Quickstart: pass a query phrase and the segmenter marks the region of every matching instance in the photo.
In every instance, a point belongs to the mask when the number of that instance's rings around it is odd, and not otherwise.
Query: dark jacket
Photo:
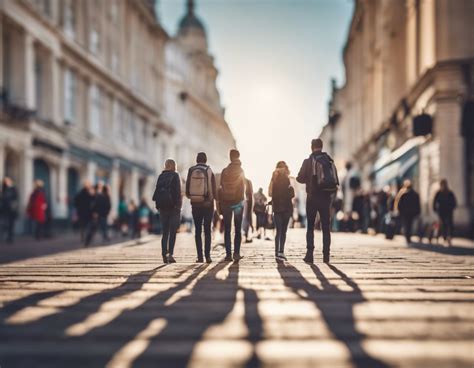
[[[160,175],[158,179],[163,178],[167,180],[171,180],[170,189],[171,198],[173,199],[174,209],[181,209],[182,204],[181,187],[181,182],[178,173],[172,171],[164,170]],[[158,186],[158,180],[153,197],[153,200],[156,201],[156,197]]]
[[[272,198],[272,209],[274,213],[293,213],[293,206],[292,199],[295,195],[293,187],[290,185],[290,181],[287,175],[281,169],[277,169],[274,173],[270,185],[269,190],[269,194]]]
[[[0,214],[7,216],[17,216],[18,212],[18,194],[16,188],[12,186],[8,186],[4,185],[3,188],[0,199]]]
[[[409,218],[410,217],[414,217],[418,216],[421,212],[421,208],[419,195],[416,191],[412,189],[408,189],[401,195],[398,204],[398,210],[401,216]]]
[[[244,171],[241,167],[241,160],[234,160],[222,171],[220,180],[221,186],[218,195],[218,199],[222,205],[233,205],[243,201],[245,196],[247,199],[251,199],[252,195],[251,190],[246,189],[246,183]],[[231,189],[235,194],[235,201],[229,201],[223,198],[222,197],[222,187],[231,187]]]
[[[308,200],[313,197],[318,198],[330,198],[332,193],[327,191],[312,187],[312,158],[321,155],[325,155],[332,159],[327,153],[323,152],[313,152],[308,158],[304,160],[297,176],[296,181],[302,184],[306,184],[306,192],[308,195]]]
[[[448,214],[452,213],[457,206],[457,202],[455,196],[453,192],[449,190],[443,191],[439,190],[436,194],[434,199],[433,206],[434,211],[441,215]]]
[[[95,197],[93,203],[93,212],[98,214],[97,215],[101,217],[106,217],[109,213],[111,209],[111,204],[110,197],[107,195],[102,193],[98,193]]]
[[[91,194],[88,189],[84,188],[74,197],[74,205],[77,211],[77,216],[78,214],[79,219],[83,220],[90,219],[92,215],[92,207],[94,198]]]
[[[216,180],[215,176],[210,167],[204,164],[197,164],[189,169],[188,172],[186,182],[186,196],[189,197],[190,195],[189,189],[190,183],[190,179],[192,171],[197,167],[200,167],[207,171],[208,175],[208,185],[209,195],[208,200],[201,203],[191,203],[195,207],[212,207],[215,199],[217,198],[217,193]]]

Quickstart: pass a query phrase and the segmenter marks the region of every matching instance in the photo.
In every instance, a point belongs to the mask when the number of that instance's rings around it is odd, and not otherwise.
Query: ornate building
[[[458,209],[455,214],[455,221],[460,229],[467,229],[473,220],[474,194],[474,149],[472,108],[474,99],[474,35],[471,28],[474,18],[474,2],[470,0],[403,0],[399,1],[381,0],[357,0],[343,57],[346,70],[346,83],[339,88],[333,83],[333,95],[329,107],[329,119],[321,134],[322,138],[329,142],[329,149],[341,167],[349,161],[355,164],[365,188],[380,187],[386,184],[398,184],[405,178],[411,178],[420,192],[426,219],[432,215],[431,203],[439,179],[447,178],[458,199]]]
[[[165,49],[166,70],[165,87],[165,120],[177,130],[173,140],[174,146],[174,155],[177,159],[179,168],[182,173],[187,172],[187,168],[195,163],[196,152],[203,151],[207,152],[209,163],[219,172],[228,162],[228,149],[235,147],[235,140],[225,120],[224,113],[216,83],[218,72],[214,64],[213,58],[209,53],[205,27],[195,14],[194,1],[188,0],[186,13],[179,23],[178,34],[167,42]]]
[[[188,160],[195,149],[215,149],[211,155],[216,157],[235,144],[224,120],[215,85],[216,71],[207,53],[204,30],[193,14],[191,2],[177,37],[171,40],[157,20],[154,1],[146,0],[60,0],[12,0],[0,2],[0,177],[11,176],[19,187],[22,217],[35,179],[44,180],[53,219],[69,220],[72,209],[72,199],[84,178],[96,182],[101,179],[110,184],[114,212],[120,195],[133,200],[151,196],[157,173],[161,169],[165,156],[178,156],[178,162]],[[179,79],[179,87],[173,85],[173,75]],[[178,118],[172,113],[182,111]]]

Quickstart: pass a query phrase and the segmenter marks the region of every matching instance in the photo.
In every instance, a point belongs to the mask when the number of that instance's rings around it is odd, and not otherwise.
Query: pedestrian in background
[[[92,241],[96,231],[99,229],[102,235],[102,240],[105,242],[110,240],[108,233],[108,216],[110,212],[111,208],[111,202],[109,192],[109,188],[100,181],[96,186],[95,191],[95,195],[92,202],[91,207],[91,224],[89,228],[86,241],[86,245],[89,245]]]
[[[309,158],[305,159],[299,172],[297,178],[298,182],[306,185],[307,199],[306,203],[307,221],[307,230],[306,234],[307,250],[304,261],[308,263],[313,263],[314,241],[314,227],[317,213],[319,214],[323,236],[323,261],[329,264],[331,239],[330,228],[330,215],[332,199],[338,188],[339,182],[336,168],[332,159],[328,154],[322,151],[324,142],[320,139],[313,139],[311,143],[312,152]]]
[[[286,235],[290,218],[293,212],[293,206],[292,199],[295,195],[294,188],[291,186],[289,178],[289,169],[287,165],[284,161],[279,161],[277,164],[270,183],[268,193],[272,200],[273,219],[276,227],[275,246],[275,257],[280,260],[287,260],[284,253],[286,239]]]
[[[226,251],[225,261],[233,261],[238,262],[242,257],[240,253],[241,240],[242,236],[242,225],[244,205],[244,201],[245,197],[250,198],[252,195],[251,188],[246,188],[246,183],[245,176],[240,159],[240,151],[233,149],[229,152],[230,164],[221,172],[220,187],[218,192],[219,208],[222,213],[224,222],[224,239]],[[234,252],[232,256],[231,232],[232,222],[232,218],[234,218]]]
[[[267,203],[267,199],[263,192],[263,188],[259,188],[257,192],[253,196],[254,201],[254,205],[253,210],[256,216],[256,227],[257,237],[259,240],[262,236],[262,230],[265,238],[265,232],[267,220],[267,208],[266,210]]]
[[[32,220],[34,229],[34,235],[37,240],[41,240],[41,238],[45,236],[46,213],[47,209],[47,200],[46,195],[44,189],[44,182],[41,180],[35,180],[35,187],[32,193],[29,198],[27,210],[28,217]]]
[[[83,188],[78,192],[74,198],[74,205],[76,209],[78,221],[81,242],[85,241],[86,234],[86,230],[88,227],[91,220],[91,209],[92,205],[93,197],[91,193],[92,185],[89,180],[85,180],[83,184]]]
[[[204,255],[207,263],[212,263],[211,254],[211,228],[214,211],[214,202],[217,196],[216,180],[213,171],[207,163],[207,155],[203,152],[198,152],[196,159],[197,164],[189,168],[186,183],[186,195],[189,199],[192,207],[192,215],[195,227],[195,241],[197,254],[197,258],[196,262],[200,263],[204,262],[202,238],[202,232],[204,228]]]
[[[400,215],[401,220],[404,231],[407,244],[411,244],[411,237],[414,220],[418,217],[421,212],[420,198],[417,192],[413,189],[412,184],[410,180],[405,180],[403,186],[400,190],[395,201],[395,208]]]
[[[153,198],[155,202],[156,208],[160,213],[160,217],[163,232],[161,240],[163,263],[175,263],[176,261],[173,256],[176,238],[176,234],[180,223],[180,213],[182,204],[181,189],[181,181],[176,169],[176,162],[170,158],[165,161],[164,169],[158,178]]]
[[[151,227],[152,211],[147,202],[146,198],[142,197],[138,207],[138,239],[140,239],[144,232],[149,232]]]
[[[244,202],[244,208],[243,223],[242,228],[245,239],[245,243],[250,243],[253,241],[250,235],[250,230],[254,231],[253,222],[253,199],[251,195],[250,198],[246,198]],[[246,186],[249,192],[253,193],[253,186],[250,180],[246,178]]]
[[[457,205],[456,198],[454,194],[449,188],[448,183],[446,179],[442,179],[440,182],[440,188],[434,197],[433,206],[434,211],[438,214],[441,224],[441,228],[444,240],[451,246],[452,238],[454,231],[453,217],[453,213]]]
[[[117,211],[118,215],[118,219],[117,223],[118,229],[124,238],[128,235],[129,219],[129,208],[126,199],[124,195],[121,195],[119,201]]]
[[[16,187],[14,185],[13,180],[9,177],[5,177],[2,184],[2,189],[0,195],[0,226],[2,226],[2,235],[4,230],[6,234],[6,242],[11,244],[14,240],[14,232],[15,222],[18,215],[18,195]]]

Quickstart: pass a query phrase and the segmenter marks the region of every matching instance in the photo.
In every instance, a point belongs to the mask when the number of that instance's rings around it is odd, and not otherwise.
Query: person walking
[[[441,224],[442,232],[444,240],[451,246],[452,238],[454,232],[453,217],[453,213],[457,205],[456,198],[454,194],[449,188],[448,183],[446,179],[442,179],[440,182],[440,188],[434,197],[433,206],[434,211],[438,214]]]
[[[395,209],[400,215],[401,220],[404,231],[407,244],[411,244],[411,238],[413,223],[414,221],[421,212],[420,198],[417,192],[412,188],[412,184],[410,180],[405,180],[403,186],[400,190],[395,201]]]
[[[147,202],[146,198],[142,197],[138,207],[138,231],[137,236],[139,240],[144,232],[149,232],[151,228],[151,221],[153,213]]]
[[[240,253],[241,240],[242,236],[242,226],[244,203],[244,197],[250,198],[252,194],[245,185],[246,182],[240,159],[240,152],[235,149],[231,149],[229,155],[231,163],[222,171],[221,176],[220,185],[218,193],[219,207],[223,216],[224,224],[224,238],[226,253],[225,261],[233,261],[238,262],[242,257]],[[232,219],[233,217],[235,230],[234,239],[234,252],[232,257],[231,231]]]
[[[243,232],[245,239],[245,243],[250,243],[253,241],[250,235],[250,230],[254,231],[253,222],[252,210],[253,206],[253,199],[251,196],[244,201],[243,224],[242,223]],[[246,187],[248,191],[253,193],[253,185],[250,180],[246,178]]]
[[[263,192],[263,188],[259,188],[257,192],[254,195],[254,206],[253,210],[256,216],[256,227],[257,237],[259,240],[262,236],[262,229],[264,238],[265,236],[265,232],[267,216],[266,205],[267,207],[267,199]]]
[[[186,183],[186,195],[190,200],[192,208],[192,215],[195,227],[195,239],[197,255],[196,262],[200,263],[204,262],[202,238],[202,232],[204,228],[204,255],[207,263],[211,263],[211,228],[214,211],[214,202],[217,196],[216,179],[209,165],[207,165],[207,156],[205,152],[198,152],[196,160],[197,164],[189,168]]]
[[[162,255],[164,263],[177,263],[173,256],[176,238],[176,234],[180,223],[180,214],[182,202],[181,191],[181,180],[176,170],[176,162],[170,158],[165,161],[164,169],[158,178],[153,198],[155,202],[157,211],[159,209],[163,232],[161,241],[162,247]]]
[[[86,233],[90,223],[92,219],[92,215],[91,211],[93,198],[92,191],[92,185],[89,180],[85,180],[83,184],[83,188],[78,192],[74,198],[74,205],[76,209],[80,235],[81,242],[85,241]]]
[[[286,239],[286,235],[290,218],[292,216],[293,208],[292,198],[295,196],[294,188],[291,186],[289,178],[289,170],[287,164],[283,161],[279,161],[277,164],[270,183],[268,193],[272,200],[273,217],[276,229],[275,244],[275,257],[280,260],[287,260],[284,254],[284,250]]]
[[[13,181],[10,177],[5,177],[3,181],[0,200],[0,206],[1,224],[6,233],[6,243],[13,243],[14,239],[14,232],[15,222],[18,215],[18,193]]]
[[[34,235],[37,241],[38,240],[45,236],[46,211],[47,209],[47,200],[46,195],[44,189],[44,182],[41,180],[35,180],[35,188],[29,198],[27,209],[27,213],[29,217],[34,223]]]
[[[304,160],[296,179],[298,182],[306,185],[307,198],[306,202],[307,224],[306,240],[307,244],[307,251],[303,261],[309,263],[313,263],[314,241],[314,227],[317,213],[319,214],[323,236],[323,261],[329,264],[331,239],[330,228],[330,216],[332,197],[337,191],[339,185],[339,181],[336,168],[332,159],[328,154],[322,151],[324,142],[320,139],[313,139],[311,143],[312,154]]]
[[[119,201],[117,210],[118,218],[117,225],[118,229],[117,230],[121,233],[124,238],[128,235],[129,227],[129,206],[124,195],[121,195]]]
[[[86,235],[85,245],[89,246],[92,241],[98,228],[102,234],[102,239],[104,242],[110,240],[108,233],[108,216],[110,212],[111,208],[111,202],[109,194],[109,190],[107,186],[102,183],[97,183],[95,190],[95,195],[91,204],[90,215],[90,220],[88,228],[87,237]]]

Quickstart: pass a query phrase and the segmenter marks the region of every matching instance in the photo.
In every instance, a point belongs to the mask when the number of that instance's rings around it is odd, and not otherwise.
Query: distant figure
[[[118,207],[117,212],[118,210],[118,228],[123,237],[127,236],[128,234],[129,228],[128,230],[129,224],[129,210],[127,202],[125,196],[121,195],[119,200]]]
[[[293,212],[293,208],[292,199],[295,195],[294,188],[291,186],[289,178],[289,170],[287,164],[283,161],[279,161],[277,164],[270,183],[268,193],[272,200],[273,217],[276,229],[275,244],[275,258],[282,260],[287,260],[284,254],[284,250],[286,239],[286,235],[290,218]]]
[[[254,195],[254,206],[253,210],[256,216],[256,227],[257,237],[259,240],[262,236],[262,229],[263,231],[263,236],[265,236],[265,231],[267,216],[266,205],[267,207],[267,199],[263,192],[263,188],[259,188],[257,192]]]
[[[136,200],[131,199],[129,202],[128,207],[128,221],[129,219],[128,225],[129,233],[131,238],[134,239],[138,237],[139,218],[138,207],[135,201]]]
[[[109,194],[109,189],[100,181],[96,186],[94,195],[91,207],[91,219],[90,224],[86,237],[85,245],[88,246],[92,241],[98,228],[102,234],[102,239],[104,242],[109,240],[108,229],[108,216],[110,212],[111,208],[111,202]]]
[[[306,234],[307,248],[307,252],[304,261],[308,263],[313,263],[314,241],[314,227],[317,213],[319,213],[323,238],[323,261],[329,264],[331,239],[330,228],[330,217],[332,197],[337,191],[339,183],[337,172],[332,158],[326,153],[322,152],[323,142],[321,139],[313,139],[311,143],[312,152],[309,158],[305,159],[299,172],[297,178],[298,183],[306,184],[307,199],[306,201],[307,223],[307,230]]]
[[[218,196],[220,210],[223,216],[225,229],[224,233],[226,253],[225,261],[233,261],[238,262],[242,257],[240,253],[244,200],[245,195],[247,199],[253,195],[246,187],[245,175],[241,166],[240,153],[237,149],[232,149],[229,154],[231,163],[222,171]],[[234,217],[235,234],[234,237],[234,252],[232,257],[231,233],[232,219]]]
[[[140,202],[138,208],[138,230],[137,237],[140,239],[144,231],[145,232],[150,232],[152,214],[153,214],[151,209],[148,204],[146,200],[147,199],[143,197]]]
[[[176,235],[180,222],[180,214],[182,202],[181,191],[181,181],[176,169],[176,165],[175,161],[171,159],[166,159],[163,172],[159,175],[153,197],[157,209],[160,213],[160,218],[162,225],[162,255],[164,263],[175,263],[176,261],[173,256],[174,248],[176,239]]]
[[[30,196],[27,208],[27,213],[29,217],[34,223],[34,235],[37,241],[38,240],[45,236],[45,226],[46,220],[47,200],[46,195],[44,189],[44,182],[41,180],[35,180],[35,188]]]
[[[250,198],[246,198],[244,202],[243,224],[242,228],[245,239],[245,243],[250,243],[253,241],[250,235],[250,230],[254,231],[253,222],[253,215],[252,217],[253,209],[253,199],[251,195]],[[253,193],[253,186],[250,180],[246,178],[246,187],[249,192]]]
[[[451,246],[452,238],[454,231],[453,217],[453,213],[457,205],[456,197],[453,192],[449,189],[447,180],[443,178],[440,182],[440,189],[436,194],[434,199],[433,206],[434,211],[438,214],[441,224],[443,237],[445,241],[447,241],[448,245]]]
[[[86,231],[92,218],[92,212],[91,212],[93,197],[91,193],[92,185],[89,180],[85,180],[83,184],[83,188],[78,192],[74,198],[74,205],[76,209],[78,218],[78,224],[79,224],[81,243],[85,240],[86,235]]]
[[[395,201],[395,210],[399,212],[407,243],[410,244],[413,224],[414,221],[421,212],[420,198],[417,192],[412,188],[412,184],[410,180],[405,180],[403,186],[400,190]]]
[[[377,220],[377,232],[381,233],[385,233],[385,218],[389,211],[389,203],[391,198],[390,187],[391,186],[385,185],[382,190],[377,193],[376,196]]]
[[[11,178],[5,177],[3,181],[2,188],[0,195],[0,225],[3,226],[2,233],[3,236],[3,229],[6,233],[6,242],[11,244],[14,240],[14,232],[15,222],[18,215],[18,207],[19,207],[17,190]]]
[[[199,152],[196,159],[197,164],[189,169],[186,182],[186,196],[191,200],[192,212],[195,228],[195,239],[197,255],[196,262],[200,263],[204,262],[202,240],[202,231],[204,227],[204,255],[207,263],[211,263],[211,228],[214,211],[214,202],[217,196],[216,180],[211,168],[207,164],[207,155],[203,152]]]

